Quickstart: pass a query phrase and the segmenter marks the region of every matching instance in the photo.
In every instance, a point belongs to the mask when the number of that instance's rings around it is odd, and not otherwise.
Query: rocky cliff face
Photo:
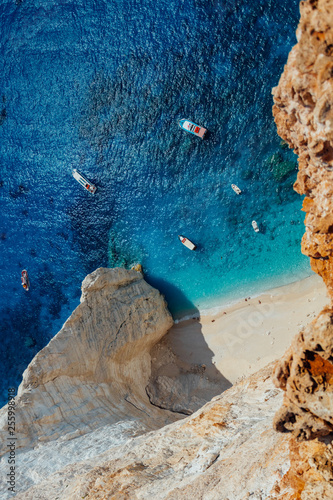
[[[17,441],[21,447],[17,452],[17,499],[33,500],[120,499],[178,499],[197,498],[229,500],[316,500],[333,498],[333,449],[331,444],[333,427],[333,109],[333,0],[310,0],[301,4],[301,21],[297,32],[298,44],[293,48],[278,87],[274,89],[274,114],[279,134],[299,155],[299,171],[295,189],[305,196],[304,204],[306,232],[302,242],[302,251],[310,257],[312,268],[322,276],[327,286],[331,302],[314,321],[299,333],[282,359],[276,364],[272,380],[272,366],[264,369],[227,390],[190,416],[184,419],[213,395],[220,383],[215,373],[210,381],[202,365],[190,366],[176,358],[167,342],[158,343],[173,323],[162,296],[143,281],[141,273],[134,271],[99,269],[87,277],[83,283],[81,303],[58,334],[34,359],[24,374],[17,398]],[[0,488],[4,493],[7,462],[3,458],[0,463]],[[0,413],[0,426],[5,431],[7,411],[5,407]],[[0,433],[1,455],[7,451],[5,433]]]
[[[274,432],[271,424],[273,415],[281,403],[282,393],[273,387],[270,366],[226,391],[188,418],[184,417],[212,398],[213,391],[220,393],[227,388],[224,380],[201,365],[194,365],[178,359],[164,335],[173,323],[162,296],[145,282],[140,272],[121,269],[98,269],[83,281],[81,303],[51,342],[37,355],[26,370],[16,398],[16,490],[18,499],[64,500],[110,498],[134,499],[144,498],[169,499],[199,498],[224,499],[267,498],[271,490],[275,491],[289,466],[288,437]],[[3,499],[12,497],[7,488],[7,408],[0,411],[1,435],[0,487]]]
[[[54,473],[58,477],[67,477],[63,469],[71,463],[76,475],[106,461],[104,453],[110,460],[114,452],[131,438],[159,429],[192,413],[225,389],[225,379],[214,372],[206,373],[204,367],[180,360],[165,342],[158,343],[174,323],[160,293],[145,282],[141,273],[135,270],[115,269],[99,269],[86,277],[82,285],[81,303],[66,322],[61,330],[32,361],[25,372],[16,399],[16,479],[17,491],[25,491],[31,486],[40,483]],[[11,497],[6,484],[8,450],[7,407],[0,410],[0,482],[1,498]],[[72,499],[74,494],[63,493],[63,486],[58,484],[54,493],[45,486],[32,491],[30,498],[65,498]],[[141,471],[135,467],[141,452],[134,442],[135,453],[127,456],[124,464],[133,459],[133,471]],[[162,451],[163,444],[158,444],[152,435],[147,446],[152,451],[156,445]],[[168,448],[173,446],[171,437],[163,454],[169,454]],[[93,460],[88,464],[81,464],[88,458]],[[129,447],[120,453],[128,453]],[[177,456],[181,453],[179,443]],[[68,485],[73,480],[68,476]]]
[[[174,322],[160,293],[145,282],[141,273],[122,269],[99,269],[86,277],[82,285],[81,303],[66,322],[62,329],[32,361],[26,370],[16,398],[16,412],[17,446],[25,448],[60,439],[70,439],[93,431],[101,426],[127,422],[126,432],[135,434],[160,427],[179,418],[176,414],[153,407],[148,415],[145,409],[149,402],[145,389],[150,377],[151,367],[150,350],[165,334]],[[7,451],[5,433],[0,434],[0,456]],[[6,429],[7,417],[6,407],[0,411],[1,428]]]
[[[291,431],[298,441],[318,437],[322,439],[305,444],[297,444],[292,440],[294,452],[289,476],[284,479],[284,487],[295,493],[290,498],[314,499],[333,498],[333,474],[332,449],[329,445],[333,429],[333,0],[309,0],[300,4],[301,18],[297,31],[298,42],[291,52],[278,86],[273,91],[275,105],[273,111],[279,134],[299,156],[299,172],[294,188],[298,193],[305,195],[303,209],[306,213],[305,221],[306,231],[302,240],[302,252],[310,257],[312,269],[321,276],[326,284],[331,304],[323,310],[313,322],[297,335],[288,351],[275,367],[274,376],[276,386],[284,390],[283,407],[275,414],[274,427],[281,432]],[[303,470],[302,479],[295,480],[297,467]],[[327,436],[326,441],[321,438]]]
[[[17,495],[17,500],[80,500],[116,499],[129,500],[141,499],[172,500],[197,499],[246,500],[270,498],[270,492],[279,489],[279,482],[289,468],[289,438],[275,432],[271,424],[274,412],[281,402],[281,393],[273,385],[269,366],[216,397],[191,416],[155,431],[129,440],[125,444],[112,447],[112,442],[108,443],[107,451],[61,469],[24,493]],[[35,461],[35,470],[38,464],[42,465],[50,451],[44,446],[39,448]]]
[[[298,42],[291,52],[278,86],[273,90],[274,102],[273,112],[279,134],[299,156],[299,172],[294,188],[300,194],[305,195],[303,209],[306,213],[306,232],[302,241],[302,252],[309,256],[313,270],[321,275],[327,286],[332,302],[333,298],[333,77],[333,13],[331,0],[309,0],[300,4],[301,18],[297,31]]]

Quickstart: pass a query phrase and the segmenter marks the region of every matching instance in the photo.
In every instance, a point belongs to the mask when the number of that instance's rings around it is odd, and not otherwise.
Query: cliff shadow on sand
[[[199,321],[185,338],[179,336],[161,292],[148,285],[140,272],[133,270],[99,268],[84,279],[80,304],[65,323],[57,335],[35,357],[24,372],[23,379],[15,398],[17,438],[16,451],[22,460],[31,453],[33,463],[38,464],[39,473],[33,480],[29,467],[21,468],[18,478],[19,491],[23,491],[64,467],[85,458],[85,447],[89,448],[89,455],[95,456],[106,449],[107,443],[116,446],[135,436],[141,435],[181,419],[197,410],[214,396],[232,385],[213,367],[212,354],[201,333],[201,326]],[[35,451],[44,445],[48,446],[53,442],[59,443],[57,459],[40,463]],[[0,425],[4,432],[7,423],[7,407],[0,409]],[[2,432],[0,440],[0,456],[7,454],[6,434]],[[3,481],[6,464],[2,459],[0,466],[0,488],[5,486]],[[96,438],[104,437],[95,449],[91,450],[91,442]],[[163,339],[169,330],[171,334]]]
[[[155,345],[151,352],[152,361],[151,378],[146,390],[151,403],[162,408],[188,415],[196,411],[215,396],[230,388],[232,384],[227,378],[223,376],[213,363],[214,354],[208,346],[202,333],[202,326],[199,319],[196,323],[189,321],[179,325],[175,324],[161,341]]]
[[[148,281],[155,286],[167,291],[167,297],[172,296],[173,300],[177,299],[177,302],[186,306],[186,311],[196,318],[196,322],[192,320],[174,324],[165,336],[151,349],[151,374],[149,382],[146,388],[146,392],[152,404],[161,408],[187,415],[191,414],[196,411],[215,396],[226,390],[232,386],[231,382],[223,376],[213,363],[214,352],[210,349],[203,335],[198,310],[188,298],[178,288],[164,280],[153,280]]]

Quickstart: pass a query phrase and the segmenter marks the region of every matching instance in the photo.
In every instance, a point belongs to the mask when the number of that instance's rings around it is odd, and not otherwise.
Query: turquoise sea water
[[[296,157],[280,142],[272,117],[271,87],[276,86],[293,43],[299,15],[297,0],[259,0],[252,5],[244,0],[172,0],[168,1],[36,0],[2,1],[0,7],[1,36],[0,181],[1,213],[0,256],[1,317],[0,338],[3,397],[9,385],[17,385],[28,362],[53,336],[79,302],[81,280],[99,266],[127,266],[140,261],[148,281],[164,293],[175,318],[197,308],[202,310],[309,275],[308,260],[300,254],[300,241],[303,231],[301,200],[291,189],[296,177]],[[208,128],[209,136],[203,141],[180,130],[176,120],[186,117]],[[84,191],[70,174],[74,166],[98,186],[95,197]],[[192,253],[179,243],[177,234],[184,234],[198,245],[198,251]],[[20,272],[25,267],[29,273],[32,287],[27,294],[20,285]],[[229,188],[233,182],[244,191],[239,197]],[[253,218],[260,224],[260,234],[256,234],[250,225]]]

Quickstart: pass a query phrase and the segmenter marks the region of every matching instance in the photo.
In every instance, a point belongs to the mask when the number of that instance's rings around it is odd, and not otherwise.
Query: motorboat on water
[[[259,232],[259,228],[257,223],[254,219],[252,222],[252,226],[255,231],[255,232]]]
[[[26,270],[23,270],[21,273],[21,280],[23,288],[27,291],[29,290],[30,286],[30,284],[28,274]]]
[[[76,170],[78,169],[73,169],[72,172],[73,177],[88,191],[93,194],[96,192],[96,186],[87,179],[80,173]]]
[[[179,122],[179,126],[184,130],[203,139],[207,131],[208,130],[186,119],[181,119]]]
[[[181,235],[178,235],[178,237],[182,244],[187,247],[187,248],[191,250],[195,250],[197,248],[196,245],[187,238]]]
[[[231,187],[237,195],[241,194],[242,191],[241,190],[237,185],[233,184],[231,184]]]

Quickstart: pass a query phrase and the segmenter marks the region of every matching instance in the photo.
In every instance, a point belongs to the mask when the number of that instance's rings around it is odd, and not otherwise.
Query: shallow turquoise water
[[[298,2],[262,0],[252,5],[244,1],[112,1],[20,1],[0,3],[2,77],[0,121],[1,276],[1,349],[3,392],[10,383],[16,385],[28,362],[58,330],[79,301],[81,280],[99,266],[143,264],[146,279],[163,292],[176,318],[195,308],[206,309],[310,274],[308,260],[299,253],[304,224],[300,198],[291,189],[296,176],[296,157],[280,143],[272,117],[271,88],[276,85],[295,39],[295,30],[298,20]],[[187,117],[209,129],[209,136],[203,141],[181,131],[176,120]],[[86,193],[70,175],[75,166],[98,186],[95,197]],[[190,252],[178,242],[177,234],[185,234],[199,246],[197,252]],[[25,293],[20,284],[20,272],[25,267],[30,274],[31,290]],[[239,197],[229,188],[233,182],[244,191]],[[251,226],[254,218],[262,230],[256,235]]]

